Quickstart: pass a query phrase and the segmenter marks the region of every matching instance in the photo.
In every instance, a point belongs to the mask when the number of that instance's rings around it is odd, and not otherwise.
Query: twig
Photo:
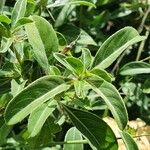
[[[13,43],[12,47],[16,57],[19,64],[20,64],[21,66],[22,62],[20,58],[20,55],[16,49]]]
[[[50,142],[49,144],[50,146],[57,145],[71,144],[86,144],[90,143],[86,140],[72,140],[74,141],[69,141],[55,142]],[[150,136],[150,134],[144,134],[146,135],[142,135],[132,136],[132,138],[137,138],[145,136]],[[121,137],[117,137],[117,140],[123,139]]]
[[[144,47],[146,40],[143,40],[140,44],[137,55],[136,60],[137,61],[139,61],[140,57]],[[149,31],[147,30],[145,34],[146,37],[150,36],[149,35]]]
[[[71,140],[73,141],[69,140],[71,141],[65,141],[51,142],[48,143],[47,146],[54,146],[58,145],[73,144],[86,144],[90,143],[86,140]],[[150,134],[144,134],[146,135],[142,135],[132,136],[132,138],[139,138],[144,136],[148,137],[146,136],[150,136]],[[10,146],[8,147],[0,147],[0,150],[10,149],[11,148],[15,148],[16,146]],[[117,137],[117,140],[121,140],[122,138],[121,137]],[[47,145],[42,145],[39,147],[44,147]],[[27,144],[23,145],[19,145],[21,146],[27,146]],[[18,148],[20,146],[18,145],[17,145]]]
[[[126,53],[128,49],[124,51],[118,59],[116,63],[111,72],[113,74],[118,67],[121,61],[126,54]]]
[[[150,59],[150,56],[145,58],[141,60],[140,61],[142,62]]]
[[[146,137],[149,136],[150,136],[150,134],[144,134],[146,135],[142,135],[132,136],[132,138],[138,138],[146,136]],[[119,140],[123,138],[119,137],[117,139]]]
[[[77,38],[63,49],[61,53],[64,54],[65,54],[72,49],[72,47],[76,44],[79,39],[81,35],[81,33],[80,33]]]
[[[138,29],[138,32],[141,33],[143,31],[144,25],[149,13],[150,13],[150,6],[149,6],[145,13],[141,23]]]
[[[55,23],[55,21],[56,21],[52,14],[47,7],[46,9],[49,15]]]

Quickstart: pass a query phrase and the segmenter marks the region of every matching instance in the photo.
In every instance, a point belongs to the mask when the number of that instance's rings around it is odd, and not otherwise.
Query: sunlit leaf
[[[28,130],[31,138],[32,137],[33,137],[39,133],[46,120],[49,116],[55,109],[57,105],[57,102],[54,100],[50,101],[52,100],[48,101],[47,103],[44,103],[35,109],[30,115],[28,122]]]
[[[131,136],[127,133],[123,131],[124,132],[120,132],[120,134],[124,143],[126,147],[126,150],[139,150],[138,147],[136,143]]]
[[[110,74],[108,73],[106,73],[108,72],[102,69],[96,68],[93,69],[89,72],[93,74],[94,74],[100,77],[109,82],[113,81],[112,80],[112,78]]]
[[[70,128],[67,132],[65,136],[65,141],[69,141],[82,140],[83,139],[81,134],[75,127],[71,127],[73,128]],[[65,144],[63,148],[63,150],[83,150],[83,144]]]
[[[143,62],[133,62],[125,64],[121,69],[120,72],[121,75],[132,75],[141,74],[145,74],[150,73],[150,64]]]
[[[5,111],[5,119],[8,125],[14,124],[21,121],[22,120],[27,116],[35,109],[42,104],[48,100],[61,93],[67,90],[70,86],[66,84],[62,78],[58,76],[47,76],[40,78],[33,82],[29,85],[15,97],[13,98],[7,106],[6,110]]]
[[[128,119],[127,112],[125,105],[119,93],[115,87],[110,83],[106,81],[100,77],[96,76],[92,76],[88,78],[87,81],[90,85],[92,90],[96,92],[105,102],[113,115],[120,129],[122,130],[126,127]]]
[[[84,68],[89,69],[91,67],[92,61],[92,57],[91,53],[89,49],[84,48],[83,50],[82,48],[82,52],[81,59],[84,65]]]
[[[144,36],[140,36],[139,34],[134,28],[130,27],[126,27],[118,31],[111,36],[102,44],[100,48],[96,54],[93,64],[93,67],[99,68],[103,68],[104,69],[108,67],[118,58],[120,54],[124,51],[130,46],[138,42],[146,39],[146,37]]]
[[[9,24],[11,23],[11,19],[10,19],[5,15],[0,15],[0,22],[1,22]]]
[[[34,22],[29,24],[26,24],[25,27],[27,33],[28,39],[33,48],[33,52],[36,59],[46,72],[49,72],[49,64],[48,59],[51,59],[52,57],[52,52],[57,51],[58,51],[58,40],[55,32],[53,28],[49,23],[48,21],[47,21],[43,18],[39,16],[33,16],[29,18],[32,19],[33,19]]]
[[[20,18],[24,17],[26,9],[27,1],[28,0],[17,0],[17,2],[16,2],[12,12],[11,18],[12,22],[12,26],[14,26]]]
[[[65,59],[69,66],[70,66],[71,70],[72,71],[76,73],[78,75],[82,74],[84,70],[84,66],[80,59],[73,57],[68,57]]]

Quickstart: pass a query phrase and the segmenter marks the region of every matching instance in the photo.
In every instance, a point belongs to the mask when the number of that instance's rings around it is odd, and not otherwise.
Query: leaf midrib
[[[96,142],[99,146],[100,147],[101,147],[95,136],[91,133],[85,125],[77,118],[76,117],[67,107],[65,107],[70,114],[75,118],[77,119],[75,120],[79,120],[78,121],[88,132],[95,140]]]
[[[116,121],[117,120],[120,127],[123,128],[121,122],[120,118],[119,118],[117,113],[116,113],[115,109],[111,103],[112,102],[109,102],[108,98],[102,93],[104,92],[102,92],[96,87],[90,83],[86,82],[90,85],[88,86],[92,86],[90,87],[102,98],[103,98],[106,103],[109,107],[109,108],[112,112],[115,119],[116,117]]]
[[[44,109],[42,113],[38,119],[35,125],[34,126],[34,127],[30,135],[32,137],[36,134],[34,133],[38,127],[38,125],[41,121],[42,119],[43,121],[42,117],[43,119],[43,115],[46,116],[44,114],[49,110],[49,106],[47,105],[45,109]],[[55,110],[51,110],[49,113],[49,114],[53,112]],[[52,103],[54,101],[49,102]],[[56,108],[52,108],[50,109],[54,109]],[[45,121],[45,119],[43,120]],[[48,114],[48,116],[49,116],[49,115]],[[47,119],[47,118],[46,117],[46,119]]]
[[[22,9],[22,5],[27,2],[25,1],[27,0],[22,0],[20,4],[19,10],[18,10],[16,19],[13,23],[14,26],[18,20],[18,18],[21,16],[19,15]],[[12,12],[12,14],[13,14],[13,13]]]
[[[21,118],[24,118],[29,114],[31,113],[31,107],[35,106],[35,104],[37,104],[35,108],[34,109],[34,110],[40,105],[49,99],[66,90],[69,89],[70,85],[68,85],[64,83],[60,85],[50,91],[36,99],[37,100],[33,100],[33,102],[32,102],[27,106],[24,108],[20,110],[22,111],[17,112],[8,122],[9,126],[10,125],[15,123],[13,121],[13,120],[17,120],[14,118],[18,118],[17,116],[21,114],[21,117],[23,113],[23,117]],[[56,91],[60,91],[58,92],[56,94]],[[47,97],[46,99],[43,97],[47,96],[45,97]],[[28,113],[25,112],[28,110]],[[43,99],[44,98],[44,102],[43,100],[42,102]],[[12,124],[11,122],[12,122],[13,122]]]

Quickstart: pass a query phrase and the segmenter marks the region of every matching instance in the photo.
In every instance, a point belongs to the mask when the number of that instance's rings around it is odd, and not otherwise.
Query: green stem
[[[73,140],[71,141],[66,141],[54,142],[50,142],[48,145],[52,146],[57,145],[72,144],[88,144],[88,141],[86,140]]]
[[[144,15],[142,19],[141,23],[139,27],[138,31],[140,34],[143,30],[145,22],[150,12],[150,6],[149,6],[145,13],[144,14]]]
[[[46,8],[47,11],[50,17],[52,18],[53,22],[57,22],[56,21],[52,14],[48,8]]]
[[[55,142],[51,142],[46,145],[48,146],[53,146],[58,145],[71,144],[88,144],[88,141],[86,140],[74,140],[70,141],[65,141]],[[146,135],[142,135],[132,136],[132,138],[137,138],[145,136],[150,136],[150,134],[144,134]],[[117,140],[121,140],[122,138],[121,137],[117,137]],[[42,146],[41,145],[41,147],[42,147]]]
[[[146,40],[143,40],[140,44],[137,55],[136,60],[137,61],[139,61],[140,58],[145,44]],[[149,31],[147,30],[145,34],[146,37],[150,36],[149,35]]]
[[[150,59],[150,56],[149,56],[145,58],[141,60],[140,61],[142,62]]]
[[[13,50],[16,56],[17,60],[20,65],[22,64],[22,62],[20,58],[20,56],[16,49],[14,45],[12,45]]]
[[[114,74],[115,70],[119,67],[119,65],[123,58],[126,54],[126,53],[129,49],[128,47],[120,56],[117,61],[111,72],[113,74]]]
[[[71,140],[73,141],[69,140],[71,141],[65,141],[51,142],[46,145],[49,146],[54,146],[58,145],[71,144],[88,144],[88,141],[86,140]],[[12,148],[17,147],[15,146],[10,146],[8,147],[0,147],[0,150],[3,150]],[[133,136],[133,138],[137,138],[145,136],[150,136],[150,134],[147,134],[143,135]],[[116,139],[120,140],[123,138],[119,137]],[[18,148],[19,146],[20,145],[17,146]],[[42,144],[41,147],[43,147]],[[44,146],[45,148],[45,145]]]

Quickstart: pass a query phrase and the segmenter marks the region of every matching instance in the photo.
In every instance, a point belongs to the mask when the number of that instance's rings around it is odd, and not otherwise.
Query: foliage
[[[139,61],[140,57],[144,60],[149,60],[144,55],[148,55],[148,51],[143,55],[142,50],[147,40],[149,29],[146,25],[150,22],[148,16],[150,9],[149,2],[135,1],[125,2],[113,0],[104,0],[100,1],[96,0],[19,0],[10,3],[6,0],[1,0],[0,5],[0,106],[0,138],[0,145],[3,149],[7,148],[18,149],[43,149],[45,148],[63,150],[87,149],[100,150],[118,150],[118,138],[121,138],[128,150],[137,150],[138,147],[130,134],[126,132],[127,121],[131,118],[130,110],[136,105],[136,109],[139,109],[139,116],[150,124],[149,103],[150,85],[147,76],[150,72],[150,66],[148,62]],[[117,137],[109,125],[102,119],[106,116],[110,116],[114,118],[120,130],[120,137]],[[139,47],[136,60],[134,62],[135,50]],[[136,14],[141,16],[132,21],[132,17]],[[136,19],[142,22],[138,29]],[[145,31],[145,37],[138,34]],[[122,59],[125,55],[128,59]],[[123,96],[121,96],[120,90],[122,90]],[[124,21],[122,24],[118,23]]]

